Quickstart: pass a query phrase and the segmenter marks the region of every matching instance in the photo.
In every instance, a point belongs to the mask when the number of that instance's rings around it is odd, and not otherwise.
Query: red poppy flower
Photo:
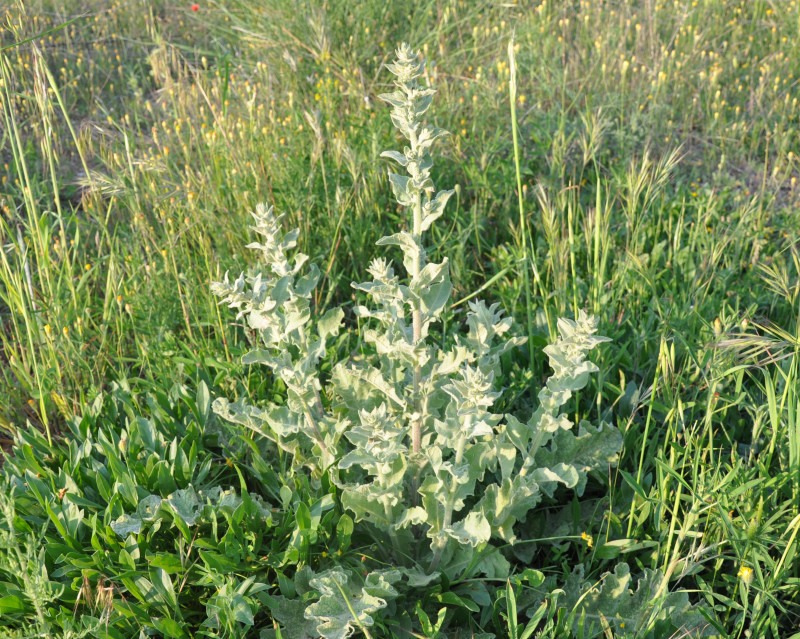
[[[199,4],[195,3],[191,5],[191,9],[194,13],[195,12],[199,11]]]

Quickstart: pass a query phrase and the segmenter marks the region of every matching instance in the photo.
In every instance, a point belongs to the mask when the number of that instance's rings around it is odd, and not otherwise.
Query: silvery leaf
[[[317,321],[317,329],[320,337],[323,341],[327,339],[328,336],[334,336],[338,335],[344,315],[342,308],[337,308],[328,311]]]
[[[320,600],[306,607],[305,618],[316,622],[316,630],[323,639],[345,639],[353,634],[356,628],[372,626],[374,622],[371,614],[386,606],[386,598],[394,597],[398,594],[387,580],[394,576],[385,574],[373,579],[368,576],[364,587],[358,594],[354,594],[349,582],[348,574],[342,569],[337,567],[319,574],[310,581],[310,585],[320,593]]]
[[[583,565],[576,566],[564,585],[565,605],[579,613],[574,616],[573,628],[578,632],[579,623],[582,631],[591,635],[603,632],[603,628],[611,628],[615,635],[636,633],[656,620],[661,620],[660,627],[671,636],[716,636],[704,615],[690,603],[687,592],[681,590],[670,593],[665,582],[667,578],[661,572],[645,568],[640,578],[635,581],[626,563],[618,563],[612,572],[605,572],[599,580],[595,577],[587,584],[583,572]]]
[[[455,523],[445,532],[462,544],[468,544],[475,547],[490,540],[491,534],[491,527],[485,516],[479,511],[472,511],[463,520]]]
[[[265,427],[268,415],[266,411],[249,405],[241,398],[234,403],[229,402],[226,398],[221,397],[214,400],[212,407],[213,412],[218,415],[223,419],[230,422],[240,424],[266,437],[270,437]]]
[[[151,494],[140,501],[137,508],[137,515],[144,521],[149,522],[155,520],[156,517],[162,503],[161,497]]]
[[[111,529],[122,538],[126,538],[131,534],[138,534],[142,529],[142,520],[138,517],[123,514],[110,524]]]
[[[429,229],[433,222],[439,218],[444,212],[447,202],[453,194],[455,190],[445,190],[437,193],[435,197],[425,204],[423,208],[423,216],[421,230],[423,232]]]
[[[394,245],[398,246],[402,249],[404,256],[404,265],[407,271],[411,273],[414,262],[422,253],[422,249],[414,240],[409,232],[401,232],[390,236],[386,236],[378,240],[376,244],[380,246],[389,245]]]
[[[381,157],[389,158],[395,161],[402,166],[406,167],[408,161],[405,155],[396,151],[385,151],[381,153]]]
[[[424,523],[427,518],[426,510],[418,506],[414,506],[404,510],[401,516],[397,520],[395,527],[401,529],[413,525],[419,525]]]
[[[402,568],[400,569],[406,577],[407,579],[408,586],[412,588],[423,588],[429,585],[441,577],[441,573],[435,571],[429,574],[422,571],[415,567],[413,568]]]
[[[561,463],[549,468],[539,467],[532,471],[532,476],[537,482],[540,488],[548,497],[552,497],[558,482],[569,488],[573,488],[578,485],[580,478],[579,471],[573,466],[565,463]]]
[[[292,599],[281,596],[265,596],[266,604],[272,617],[281,624],[281,634],[284,639],[315,639],[319,636],[316,630],[316,624],[314,620],[310,620],[305,617],[306,604],[299,599]]]
[[[518,474],[511,478],[504,479],[501,484],[493,484],[488,486],[480,503],[481,510],[491,525],[493,532],[510,543],[514,543],[513,525],[526,517],[528,512],[540,502],[542,497],[537,483],[532,478]]]
[[[176,491],[167,498],[167,502],[171,507],[175,514],[189,526],[193,526],[196,522],[201,512],[201,505],[195,490],[190,486],[189,488]]]
[[[396,107],[402,107],[405,105],[406,101],[405,95],[400,92],[396,91],[391,93],[379,94],[378,98]]]
[[[598,429],[587,422],[581,422],[577,436],[571,431],[561,430],[555,433],[549,448],[540,449],[535,457],[535,467],[556,469],[562,462],[578,471],[579,478],[575,488],[577,494],[581,497],[586,483],[586,472],[596,469],[604,470],[610,465],[615,464],[622,446],[622,436],[618,429],[602,423]]]
[[[418,117],[424,114],[428,110],[432,103],[435,90],[431,89],[420,91],[416,91],[414,107]]]

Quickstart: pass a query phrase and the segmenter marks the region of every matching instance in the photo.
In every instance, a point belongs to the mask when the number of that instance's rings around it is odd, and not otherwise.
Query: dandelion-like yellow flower
[[[748,587],[752,583],[754,574],[753,569],[748,566],[742,565],[739,569],[737,575]]]
[[[593,537],[589,534],[586,532],[582,532],[581,535],[581,539],[586,542],[588,548],[591,549],[593,546]]]
[[[52,330],[50,325],[49,324],[45,324],[44,329],[45,334],[49,337],[51,334]]]

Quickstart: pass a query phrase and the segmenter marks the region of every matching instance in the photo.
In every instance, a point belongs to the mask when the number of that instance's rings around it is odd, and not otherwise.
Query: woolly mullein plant
[[[502,391],[498,387],[501,355],[526,341],[512,335],[512,321],[494,304],[470,302],[465,329],[446,339],[431,335],[442,323],[452,288],[447,259],[430,262],[424,241],[426,233],[443,214],[453,190],[436,191],[431,176],[433,145],[445,132],[422,121],[436,92],[420,83],[425,68],[417,53],[404,43],[388,68],[395,77],[395,90],[380,97],[391,106],[391,120],[407,143],[402,150],[382,153],[403,171],[388,173],[396,202],[409,211],[409,227],[377,241],[390,252],[374,259],[367,269],[371,280],[353,285],[366,299],[355,307],[363,356],[335,363],[326,380],[320,374],[320,364],[331,342],[343,329],[344,312],[337,308],[314,319],[311,300],[320,272],[303,254],[294,251],[299,231],[284,231],[272,209],[260,204],[252,215],[259,240],[247,246],[261,252],[264,268],[258,273],[214,283],[211,290],[256,332],[258,345],[243,358],[246,364],[265,364],[285,386],[285,402],[263,406],[217,399],[212,407],[223,418],[253,430],[289,453],[296,467],[317,476],[328,474],[340,491],[342,505],[358,524],[390,539],[397,569],[372,572],[364,579],[337,566],[310,579],[320,599],[305,609],[304,618],[322,637],[338,637],[373,623],[372,615],[399,593],[393,584],[424,585],[444,575],[453,580],[496,540],[515,543],[515,525],[561,485],[582,495],[589,471],[604,469],[617,461],[622,439],[617,429],[607,424],[573,423],[561,409],[597,369],[586,354],[607,339],[596,335],[597,322],[581,312],[577,318],[558,320],[559,340],[545,348],[553,373],[538,394],[539,406],[527,420],[491,412]],[[509,569],[507,561],[494,552],[492,577]],[[401,269],[388,259],[394,251],[402,255]]]

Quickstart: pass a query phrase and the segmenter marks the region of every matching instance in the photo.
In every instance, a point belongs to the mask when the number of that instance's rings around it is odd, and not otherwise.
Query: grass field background
[[[595,497],[571,504],[572,526],[559,540],[543,542],[530,557],[531,565],[555,575],[567,575],[578,562],[596,578],[620,561],[666,574],[670,589],[683,589],[712,612],[722,637],[789,637],[800,624],[800,565],[797,558],[800,493],[799,279],[800,131],[800,4],[794,0],[571,2],[300,2],[238,0],[206,2],[16,0],[0,12],[0,439],[9,453],[5,474],[23,477],[45,458],[58,459],[100,394],[127,393],[123,413],[154,415],[169,402],[196,397],[200,383],[215,395],[263,397],[272,392],[265,374],[240,363],[248,336],[210,293],[209,283],[245,263],[249,210],[267,201],[300,229],[300,246],[324,272],[316,309],[352,304],[378,238],[407,223],[393,201],[380,151],[397,146],[386,106],[376,98],[389,86],[384,66],[402,40],[421,50],[428,63],[427,79],[437,92],[430,118],[451,134],[439,148],[435,183],[458,191],[433,235],[437,256],[449,256],[456,303],[482,288],[481,297],[500,303],[535,347],[533,362],[523,348],[504,381],[509,405],[528,402],[529,388],[549,373],[540,349],[555,335],[556,319],[584,309],[600,318],[600,333],[613,339],[594,358],[600,370],[575,413],[614,422],[625,435],[623,456]],[[58,552],[46,557],[51,581],[63,584],[58,613],[30,608],[8,612],[12,628],[66,628],[57,618],[79,608],[82,578],[59,572]],[[524,224],[520,222],[509,96],[509,41],[515,52]],[[91,588],[121,601],[127,588],[112,565],[85,573]],[[211,451],[208,459],[235,478],[236,456]],[[0,582],[13,582],[12,550],[0,548]],[[60,532],[43,518],[30,532],[37,539],[56,540]],[[523,272],[534,273],[527,304]],[[131,570],[149,570],[143,558]]]

